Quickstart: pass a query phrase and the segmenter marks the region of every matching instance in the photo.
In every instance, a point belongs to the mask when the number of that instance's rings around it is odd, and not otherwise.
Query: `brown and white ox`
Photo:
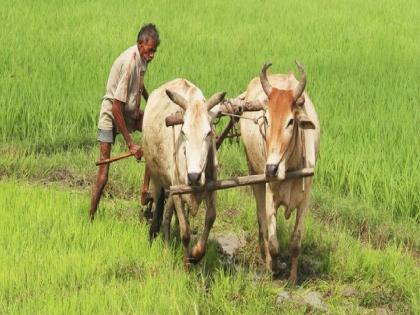
[[[150,95],[144,114],[143,127],[143,150],[145,160],[150,172],[154,198],[157,202],[150,233],[151,238],[155,237],[160,227],[163,218],[163,228],[166,242],[169,241],[170,224],[174,208],[178,219],[184,250],[184,263],[197,262],[203,257],[210,230],[216,218],[215,199],[215,191],[179,196],[169,196],[164,209],[164,190],[176,184],[203,185],[208,180],[217,178],[217,162],[215,144],[215,134],[212,122],[216,117],[219,106],[215,106],[223,100],[225,93],[217,93],[206,101],[202,91],[192,83],[184,79],[176,79],[162,85]],[[203,232],[194,248],[189,253],[190,233],[188,219],[184,211],[184,206],[188,206],[191,214],[196,215],[201,199],[205,199],[207,206]],[[183,124],[170,127],[165,126],[165,117],[181,110],[183,111]]]
[[[280,180],[267,183],[254,185],[253,190],[256,201],[259,230],[259,243],[261,255],[267,266],[275,274],[280,272],[281,267],[277,234],[277,224],[276,220],[277,210],[280,206],[284,206],[286,220],[290,217],[293,210],[297,208],[295,225],[291,237],[289,247],[291,258],[291,268],[289,281],[293,286],[296,282],[297,276],[298,257],[300,252],[304,226],[304,222],[309,206],[312,178],[284,180],[287,171],[296,170],[306,167],[315,167],[319,148],[320,126],[313,104],[305,92],[306,78],[303,67],[297,61],[296,63],[301,73],[301,78],[298,82],[293,74],[274,74],[267,76],[266,70],[271,64],[264,65],[259,78],[255,78],[249,83],[244,101],[264,103],[265,111],[244,113],[244,117],[259,119],[259,124],[255,124],[252,120],[241,119],[241,133],[246,152],[249,170],[250,174],[260,174],[265,173],[267,177]]]

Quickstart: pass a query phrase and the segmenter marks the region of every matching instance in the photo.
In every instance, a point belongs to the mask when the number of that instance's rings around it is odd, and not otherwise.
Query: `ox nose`
[[[188,173],[188,178],[190,183],[193,184],[198,184],[199,179],[200,181],[201,173]]]
[[[277,173],[278,169],[278,164],[267,164],[266,167],[266,176],[269,177],[275,177]]]

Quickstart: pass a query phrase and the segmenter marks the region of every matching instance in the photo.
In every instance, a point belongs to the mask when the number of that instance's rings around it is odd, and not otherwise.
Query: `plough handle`
[[[96,166],[103,165],[103,164],[107,164],[123,159],[133,155],[131,152],[126,152],[128,153],[125,153],[115,156],[111,158],[95,162]]]

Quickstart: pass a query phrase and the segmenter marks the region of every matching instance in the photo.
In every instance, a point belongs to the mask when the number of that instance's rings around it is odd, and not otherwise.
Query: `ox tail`
[[[152,243],[152,242],[159,232],[163,218],[165,201],[165,193],[163,188],[162,187],[156,204],[155,209],[149,231],[149,242]]]

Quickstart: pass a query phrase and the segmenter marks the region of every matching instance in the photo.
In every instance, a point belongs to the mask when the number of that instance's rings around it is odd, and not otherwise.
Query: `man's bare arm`
[[[142,153],[140,147],[134,143],[132,138],[127,128],[122,112],[122,108],[124,104],[124,103],[116,99],[115,99],[112,104],[112,113],[114,117],[117,126],[119,130],[123,136],[126,142],[131,153],[133,153],[137,159],[141,159]]]

